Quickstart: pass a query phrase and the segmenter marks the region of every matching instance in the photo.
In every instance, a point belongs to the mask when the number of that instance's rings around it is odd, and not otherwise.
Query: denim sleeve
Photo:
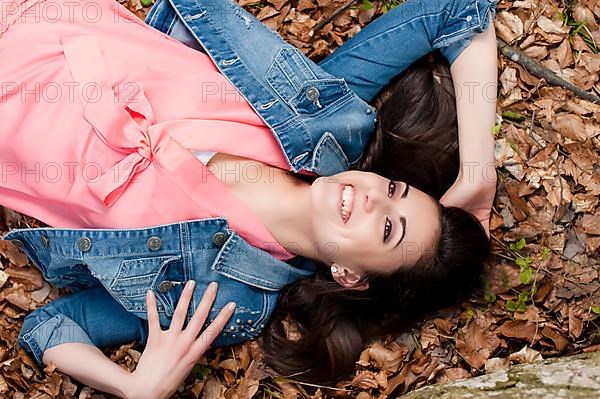
[[[19,343],[26,351],[32,355],[38,365],[43,368],[42,357],[45,350],[64,343],[82,343],[102,347],[136,341],[145,344],[148,334],[148,327],[147,322],[128,312],[103,288],[95,288],[82,291],[56,299],[26,316],[18,338]]]
[[[373,21],[318,65],[328,72],[346,80],[350,88],[365,101],[371,102],[378,92],[394,77],[402,72],[417,60],[437,48],[451,65],[468,45],[475,34],[485,31],[489,23],[489,11],[494,17],[496,0],[406,0],[405,2]]]

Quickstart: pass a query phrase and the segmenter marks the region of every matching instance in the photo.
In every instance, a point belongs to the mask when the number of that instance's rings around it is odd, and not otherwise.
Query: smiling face
[[[321,254],[329,260],[360,273],[373,272],[387,274],[394,272],[400,267],[412,267],[425,252],[433,250],[440,230],[440,217],[438,205],[432,197],[403,182],[390,180],[373,173],[357,171],[348,171],[333,176],[317,178],[311,186],[311,194],[313,210],[311,214],[314,233],[317,238]]]

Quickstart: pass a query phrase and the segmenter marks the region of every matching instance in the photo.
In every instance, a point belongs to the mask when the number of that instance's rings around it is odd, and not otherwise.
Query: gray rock
[[[515,366],[508,370],[493,373],[469,379],[425,387],[402,396],[402,399],[483,399],[562,399],[591,399],[600,398],[600,352],[594,352]]]

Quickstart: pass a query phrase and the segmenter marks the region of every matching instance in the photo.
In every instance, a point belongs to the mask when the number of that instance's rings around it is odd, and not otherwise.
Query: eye
[[[385,243],[389,236],[391,232],[392,228],[392,224],[390,220],[386,216],[386,220],[384,228],[384,234],[383,238],[384,243]]]
[[[391,198],[394,194],[396,190],[396,185],[394,181],[390,180],[390,182],[388,186],[388,197]]]
[[[393,226],[392,225],[391,221],[386,216],[386,221],[384,227],[384,233],[383,240],[385,243],[390,234]],[[396,190],[396,185],[394,181],[390,180],[388,187],[388,197],[391,198],[394,194]]]

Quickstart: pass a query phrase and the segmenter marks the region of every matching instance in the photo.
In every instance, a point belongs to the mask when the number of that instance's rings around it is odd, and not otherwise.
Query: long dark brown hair
[[[486,235],[479,222],[470,214],[460,209],[439,205],[440,223],[441,228],[435,251],[424,256],[410,269],[403,268],[389,275],[368,275],[369,288],[364,291],[345,289],[333,280],[328,268],[322,267],[310,278],[296,282],[282,291],[278,305],[267,328],[259,339],[267,363],[281,374],[294,375],[296,379],[327,383],[335,382],[352,371],[364,345],[373,339],[400,332],[419,316],[440,306],[445,306],[465,297],[479,284],[483,260],[489,255],[489,244]],[[379,94],[374,103],[378,110],[378,120],[375,131],[357,169],[374,172],[391,179],[405,181],[438,199],[454,183],[459,167],[455,97],[448,63],[436,52],[421,59],[396,78]],[[298,338],[287,337],[286,326],[290,319],[299,331]]]

